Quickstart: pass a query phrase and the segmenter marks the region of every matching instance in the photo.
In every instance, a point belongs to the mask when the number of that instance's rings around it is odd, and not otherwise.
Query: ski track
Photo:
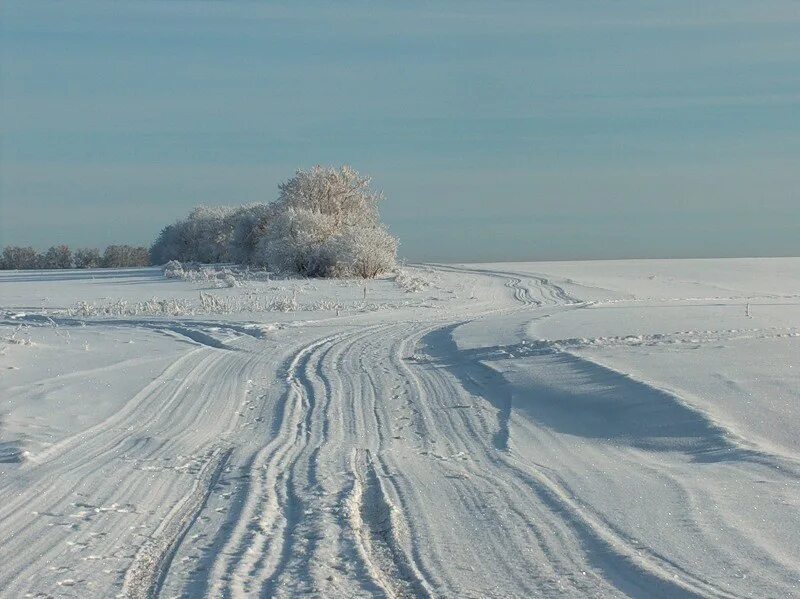
[[[459,352],[450,338],[454,328],[469,321],[438,317],[390,322],[367,317],[360,322],[294,331],[272,340],[225,325],[241,336],[221,342],[208,332],[216,323],[187,324],[116,321],[113,326],[139,326],[179,334],[198,344],[151,382],[118,412],[78,435],[62,440],[14,467],[14,476],[0,477],[0,529],[4,538],[0,558],[0,596],[161,597],[529,597],[533,596],[738,597],[744,594],[728,583],[634,540],[578,494],[555,466],[584,463],[588,471],[600,470],[552,428],[514,412],[514,398],[501,376],[484,363],[502,356],[544,358],[582,345],[695,342],[695,332],[647,339],[614,338],[498,348]],[[661,450],[648,454],[635,446],[609,445],[607,459],[627,465],[633,474],[657,481],[676,498],[677,524],[701,544],[714,546],[713,533],[699,515],[701,499],[675,473],[679,451]],[[511,300],[473,315],[470,321],[503,310],[569,309],[585,305],[544,276],[431,264],[431,268],[504,280]],[[792,586],[793,559],[764,549],[763,562],[783,589]],[[791,334],[795,331],[706,331],[706,339]],[[733,458],[724,467],[774,469],[771,462]],[[748,544],[733,522],[721,522],[728,540]],[[720,559],[738,564],[736,550],[720,549]],[[0,460],[13,461],[13,448],[0,450]],[[408,359],[424,347],[430,360]],[[709,436],[725,436],[709,423]],[[603,374],[587,367],[588,377]]]

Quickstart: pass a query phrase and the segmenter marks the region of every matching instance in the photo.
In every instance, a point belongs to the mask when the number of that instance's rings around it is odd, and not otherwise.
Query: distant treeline
[[[89,268],[112,268],[149,266],[151,262],[148,248],[139,246],[121,245],[109,245],[102,254],[97,248],[80,248],[73,251],[66,245],[52,246],[42,254],[32,247],[6,246],[0,257],[0,269],[7,270]]]

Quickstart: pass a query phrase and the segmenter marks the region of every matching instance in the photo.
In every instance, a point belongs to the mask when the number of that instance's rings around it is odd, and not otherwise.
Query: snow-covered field
[[[272,280],[214,273],[189,280],[166,279],[158,269],[0,272],[0,595],[4,597],[591,597],[800,597],[800,259],[756,259],[409,266],[399,281]]]

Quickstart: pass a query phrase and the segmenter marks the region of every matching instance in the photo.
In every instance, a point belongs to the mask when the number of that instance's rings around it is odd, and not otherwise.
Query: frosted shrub
[[[193,310],[190,304],[184,300],[169,299],[165,300],[161,300],[154,298],[144,302],[140,302],[133,305],[132,315],[153,315],[180,316],[191,315]]]
[[[156,264],[162,264],[170,260],[178,260],[184,262],[214,263],[232,261],[244,264],[253,263],[255,251],[259,240],[267,233],[267,224],[271,220],[272,206],[264,204],[252,204],[239,207],[219,206],[214,207],[200,206],[193,209],[185,219],[181,219],[163,229],[150,249],[151,260]]]
[[[377,206],[383,195],[370,189],[370,180],[346,165],[338,169],[317,166],[308,170],[298,170],[294,177],[279,186],[279,198],[271,204],[255,204],[239,207],[197,207],[186,218],[164,228],[150,250],[152,261],[157,264],[173,260],[207,263],[234,261],[241,264],[251,264],[286,273],[322,277],[357,277],[372,278],[395,267],[398,242],[380,222]]]
[[[409,293],[413,293],[420,292],[430,285],[429,281],[421,277],[412,275],[403,270],[398,270],[394,280],[396,285],[406,292]]]
[[[175,279],[183,279],[185,276],[185,271],[182,264],[176,260],[171,260],[165,264],[163,268],[163,273],[166,278]]]
[[[163,266],[162,270],[165,278],[177,279],[192,282],[198,282],[208,284],[218,288],[237,288],[242,286],[241,280],[228,268],[224,268],[220,270],[210,267],[204,267],[198,264],[182,264],[176,260],[172,260]],[[243,276],[247,276],[250,271],[246,271]]]
[[[304,276],[343,277],[356,276],[371,278],[384,271],[393,268],[396,260],[397,240],[389,234],[380,222],[377,207],[382,195],[370,189],[370,178],[362,176],[346,165],[338,169],[317,167],[307,170],[298,170],[294,177],[280,186],[280,195],[274,210],[274,219],[258,246],[256,254],[258,262],[278,271],[299,273]]]
[[[313,311],[337,311],[343,308],[342,304],[333,300],[327,299],[320,299],[312,304],[310,307]]]
[[[231,260],[240,264],[252,264],[257,263],[257,250],[259,241],[267,235],[269,225],[274,217],[274,205],[260,204],[252,204],[243,206],[235,211],[231,218],[233,225],[230,242],[229,255]]]
[[[216,207],[198,206],[192,210],[186,219],[180,220],[164,228],[150,250],[151,260],[156,264],[162,264],[171,260],[186,262],[196,261],[206,263],[229,261],[229,250],[234,224],[232,217],[237,210],[231,207],[220,206]]]
[[[392,236],[380,225],[368,227],[347,227],[331,244],[330,254],[335,258],[330,275],[340,277],[350,277],[373,278],[379,274],[390,270],[396,266],[397,239]]]
[[[222,279],[217,280],[224,286],[230,288],[240,287],[242,285],[237,278],[230,273],[228,273],[223,275]]]
[[[327,276],[335,263],[329,245],[334,235],[335,223],[332,216],[289,207],[285,212],[279,215],[273,223],[269,234],[260,240],[257,256],[257,262],[277,271],[287,273],[295,273],[305,276]]]
[[[186,316],[194,314],[195,310],[187,300],[177,299],[162,300],[157,298],[145,301],[131,303],[124,300],[117,300],[113,302],[99,305],[91,302],[80,301],[72,308],[67,311],[70,316],[89,317],[108,316],[112,317],[129,316]]]
[[[221,297],[208,293],[200,292],[200,300],[202,309],[206,312],[215,313],[225,313],[230,311],[230,308],[227,302]]]
[[[270,310],[285,312],[291,312],[298,311],[300,307],[299,306],[296,297],[277,297],[270,303]]]
[[[117,317],[176,317],[243,313],[336,311],[347,310],[359,312],[368,312],[397,308],[412,305],[407,301],[382,303],[359,301],[340,302],[330,298],[321,298],[304,303],[298,301],[297,293],[266,296],[262,293],[223,295],[201,291],[196,299],[164,299],[154,298],[145,301],[131,302],[124,300],[117,300],[106,303],[78,302],[73,307],[57,312],[74,318]],[[20,343],[18,335],[3,340],[9,343]]]

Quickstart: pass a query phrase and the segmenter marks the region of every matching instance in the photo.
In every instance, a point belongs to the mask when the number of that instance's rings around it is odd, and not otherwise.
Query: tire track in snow
[[[601,571],[609,574],[608,581],[624,593],[645,594],[652,596],[664,596],[731,597],[734,596],[666,560],[645,552],[639,547],[631,547],[625,539],[581,507],[549,477],[536,468],[524,468],[504,452],[497,452],[488,444],[478,445],[472,440],[480,437],[479,430],[470,435],[461,433],[457,427],[453,427],[451,434],[444,433],[450,440],[457,439],[463,442],[463,451],[474,459],[483,454],[487,462],[494,465],[491,478],[485,478],[479,470],[470,469],[471,480],[482,479],[486,485],[503,486],[510,485],[509,510],[516,511],[513,505],[531,491],[548,513],[545,522],[559,523],[566,526],[580,543],[585,553]],[[456,381],[446,382],[443,376],[426,386],[427,390],[439,390],[428,397],[444,397],[461,394]],[[413,369],[417,375],[432,371],[421,366]],[[539,536],[548,543],[553,543],[554,537]],[[555,547],[549,553],[551,557],[558,551]],[[450,386],[451,392],[442,391]]]
[[[212,575],[220,594],[238,596],[255,593],[264,596],[294,596],[327,586],[330,594],[349,596],[375,593],[381,589],[380,576],[375,576],[375,561],[366,560],[363,553],[351,549],[351,534],[341,518],[351,503],[352,476],[338,474],[351,471],[348,446],[380,443],[375,436],[384,425],[374,420],[375,406],[367,399],[372,396],[364,384],[361,361],[366,345],[383,342],[383,332],[392,330],[395,326],[382,324],[324,340],[303,349],[292,361],[287,370],[290,389],[301,412],[295,417],[296,437],[291,461],[281,465],[285,476],[273,495],[277,513],[283,514],[279,540],[270,548],[263,545],[259,534],[252,536],[237,534],[239,547],[228,552],[246,559],[233,558],[233,575],[229,574],[231,566],[218,568]],[[374,588],[364,584],[365,580],[341,575],[340,567],[356,567],[375,582]],[[247,514],[257,514],[265,508],[256,501],[241,519],[247,521]],[[256,554],[268,555],[262,560],[254,560],[245,556]],[[271,468],[275,459],[267,456],[265,468]],[[226,584],[225,578],[235,579],[233,584]],[[401,589],[407,583],[398,583]]]
[[[460,584],[464,577],[453,571],[453,559],[438,543],[438,539],[427,537],[427,531],[437,528],[428,521],[430,505],[437,505],[436,513],[446,513],[462,523],[476,522],[472,518],[483,501],[483,494],[495,486],[490,482],[477,488],[458,477],[444,454],[457,452],[453,439],[458,436],[440,421],[444,414],[462,411],[448,410],[449,406],[430,405],[437,389],[428,390],[425,384],[421,384],[407,371],[408,365],[404,357],[413,351],[409,338],[419,336],[440,325],[425,325],[412,327],[396,327],[372,357],[373,363],[369,371],[373,378],[372,387],[380,390],[381,378],[375,374],[382,370],[381,364],[389,364],[392,375],[406,381],[414,401],[413,409],[420,414],[412,421],[417,433],[410,440],[419,447],[411,455],[422,462],[419,467],[436,475],[432,481],[421,483],[405,473],[410,455],[404,451],[402,461],[394,460],[395,451],[392,445],[378,444],[378,449],[370,451],[374,463],[381,463],[381,471],[390,473],[380,479],[386,494],[394,497],[393,503],[398,506],[397,515],[407,533],[394,538],[393,545],[407,554],[410,565],[434,596],[460,596],[482,594],[476,590],[467,591]],[[520,545],[518,552],[508,541],[514,537],[514,528],[504,529],[485,528],[487,535],[481,542],[491,540],[491,546],[495,558],[507,561],[503,556],[523,555],[527,544]],[[514,580],[518,591],[534,592],[520,569],[518,577],[504,564],[504,573],[496,577],[501,580]],[[418,502],[418,496],[447,487],[452,490],[446,497]],[[384,420],[384,429],[388,428],[385,406],[391,399],[384,394],[376,404],[379,408],[374,414]],[[368,429],[380,430],[366,421],[366,428],[361,434],[369,441]],[[374,411],[365,398],[361,409],[367,414]],[[461,539],[464,547],[473,548],[475,540]],[[463,566],[478,562],[464,560]]]
[[[367,520],[380,522],[381,518],[374,516],[389,513],[388,529],[382,525],[375,526],[378,543],[363,538],[363,527],[351,521],[351,528],[359,542],[359,548],[370,570],[377,570],[377,580],[389,580],[389,590],[397,594],[412,591],[415,596],[434,596],[431,573],[425,571],[421,563],[419,548],[411,534],[411,519],[415,516],[406,510],[394,476],[386,473],[390,470],[383,457],[391,452],[393,444],[402,437],[395,435],[393,421],[397,407],[391,403],[402,400],[401,385],[397,385],[386,392],[387,376],[398,377],[405,366],[403,353],[408,336],[420,330],[428,330],[432,325],[406,324],[400,323],[388,330],[378,343],[367,343],[359,354],[358,367],[364,374],[360,393],[351,393],[350,397],[359,397],[361,402],[352,402],[352,412],[359,415],[353,419],[358,425],[353,428],[352,435],[357,444],[351,462],[354,473],[354,487],[366,488],[370,490],[364,505],[369,516]],[[431,431],[421,429],[422,421],[412,418],[416,436],[414,443],[426,443]],[[405,406],[414,414],[416,410],[413,406]],[[378,508],[369,508],[370,503],[376,504]],[[357,378],[351,374],[350,380]]]
[[[429,597],[430,594],[423,580],[420,580],[406,562],[406,557],[400,549],[396,536],[398,530],[402,525],[402,520],[397,517],[397,510],[385,492],[369,451],[355,449],[352,454],[352,464],[353,486],[349,501],[349,524],[355,534],[360,555],[366,564],[370,575],[386,596],[391,599],[411,597]]]
[[[4,548],[9,553],[0,583],[10,593],[41,590],[48,578],[25,573],[41,572],[41,563],[71,563],[70,571],[83,571],[91,562],[72,562],[76,557],[68,558],[70,538],[82,539],[78,547],[92,547],[91,559],[127,565],[152,520],[135,506],[154,501],[154,514],[184,496],[186,485],[194,482],[191,464],[222,436],[236,427],[237,388],[254,364],[254,356],[248,352],[220,352],[201,347],[188,353],[174,363],[115,414],[87,431],[54,445],[24,468],[22,475],[26,481],[25,490],[0,507],[0,526],[9,539]],[[216,381],[214,385],[200,385],[202,375]],[[149,463],[158,464],[155,468],[138,468]],[[106,568],[106,578],[116,570]],[[75,584],[79,586],[81,578],[74,575]],[[185,462],[189,469],[181,469],[180,462]],[[181,458],[181,451],[190,452]]]
[[[281,412],[272,429],[275,435],[269,443],[257,452],[251,467],[253,472],[242,513],[211,572],[208,585],[212,593],[237,597],[255,593],[270,596],[280,590],[282,577],[296,559],[298,532],[311,520],[307,510],[316,510],[310,499],[320,483],[316,468],[327,442],[331,423],[330,407],[333,396],[331,382],[326,380],[332,365],[326,362],[338,346],[348,347],[354,340],[370,337],[385,324],[327,337],[304,346],[287,360],[285,368],[286,391],[280,401]],[[315,549],[314,534],[305,535],[303,553],[311,555]]]
[[[34,483],[40,471],[48,476],[62,480],[69,479],[68,475],[87,466],[96,467],[106,462],[105,456],[112,454],[128,441],[135,422],[146,427],[158,419],[178,397],[182,386],[175,377],[185,366],[184,362],[189,362],[189,376],[193,376],[208,368],[207,357],[195,350],[174,363],[132,399],[119,411],[89,429],[61,441],[31,458],[22,470],[32,488],[0,507],[0,525],[21,509],[29,508],[33,499],[41,493]],[[65,495],[67,490],[62,489],[59,497]],[[44,511],[53,508],[49,506]]]
[[[404,369],[412,383],[424,428],[428,434],[423,455],[429,456],[428,470],[439,473],[439,487],[447,491],[434,499],[426,496],[426,490],[431,487],[417,480],[412,472],[404,473],[401,463],[396,463],[394,475],[405,511],[414,515],[414,520],[428,520],[425,505],[437,504],[437,512],[449,513],[455,521],[471,524],[458,534],[462,568],[476,563],[492,564],[491,581],[481,577],[472,581],[454,568],[454,557],[436,543],[423,545],[417,541],[415,551],[440,596],[484,595],[499,581],[504,581],[503,587],[528,596],[541,593],[542,588],[552,587],[562,593],[569,588],[583,593],[588,589],[568,580],[568,573],[576,567],[564,558],[579,559],[561,531],[560,521],[547,518],[548,513],[529,501],[530,493],[507,488],[503,475],[495,466],[497,452],[491,434],[472,413],[476,408],[453,410],[448,409],[455,396],[463,404],[463,391],[446,378],[446,371],[423,364],[418,365],[399,361],[398,367]],[[435,529],[440,525],[435,518],[416,528],[416,536],[420,537],[421,529]],[[439,327],[430,327],[415,334],[407,343],[412,344]],[[473,525],[482,531],[477,538],[462,537]],[[470,554],[469,550],[476,541],[481,549],[480,554]],[[496,515],[486,516],[487,507]],[[498,501],[496,508],[488,506]]]
[[[534,307],[546,304],[555,305],[583,305],[584,302],[570,295],[560,286],[554,283],[549,278],[539,274],[531,273],[522,273],[507,271],[495,271],[479,268],[432,263],[425,266],[444,271],[469,274],[480,274],[484,276],[506,280],[506,287],[512,289],[514,298],[523,305]],[[535,299],[531,293],[531,288],[523,284],[523,280],[529,280],[533,282],[533,288],[539,292],[541,300]]]
[[[310,344],[302,348],[287,360],[285,368],[285,381],[288,387],[282,396],[278,417],[272,427],[273,439],[255,454],[251,467],[253,476],[249,485],[241,515],[229,539],[220,553],[221,557],[212,568],[211,594],[215,596],[244,596],[253,592],[259,584],[259,577],[267,579],[280,567],[281,555],[285,554],[288,541],[287,529],[290,525],[289,505],[292,499],[287,473],[299,454],[303,433],[303,423],[307,421],[302,414],[304,400],[297,379],[297,371],[314,350],[337,337],[333,336]]]
[[[317,351],[312,359],[296,372],[296,378],[304,395],[319,396],[308,404],[320,407],[320,412],[308,418],[307,438],[301,454],[292,468],[294,499],[302,517],[293,523],[291,534],[293,551],[286,553],[279,566],[264,583],[260,592],[265,596],[283,592],[292,596],[330,585],[330,593],[349,596],[358,593],[375,593],[374,589],[364,588],[364,581],[349,577],[341,578],[337,574],[342,556],[348,553],[348,542],[341,534],[342,523],[341,514],[347,511],[348,495],[342,491],[347,478],[332,479],[331,474],[348,468],[347,444],[369,444],[373,435],[381,436],[382,423],[368,419],[375,409],[369,407],[370,388],[363,385],[365,373],[360,377],[358,371],[363,369],[362,359],[366,347],[382,339],[384,334],[394,326],[382,324],[363,329],[334,342],[331,347]],[[345,403],[352,406],[350,424],[356,427],[333,432],[339,437],[337,445],[329,442],[329,424],[334,421],[344,425],[344,420],[334,417],[345,409]],[[375,579],[374,562],[362,559],[362,566],[381,589],[383,582],[380,576]],[[333,393],[333,388],[341,388],[343,393]],[[338,359],[340,369],[335,366]]]
[[[160,590],[178,546],[182,541],[205,505],[232,452],[232,448],[215,448],[204,465],[191,491],[168,515],[148,541],[144,543],[137,553],[133,563],[126,572],[123,587],[123,596],[127,599],[151,599],[159,596]]]

